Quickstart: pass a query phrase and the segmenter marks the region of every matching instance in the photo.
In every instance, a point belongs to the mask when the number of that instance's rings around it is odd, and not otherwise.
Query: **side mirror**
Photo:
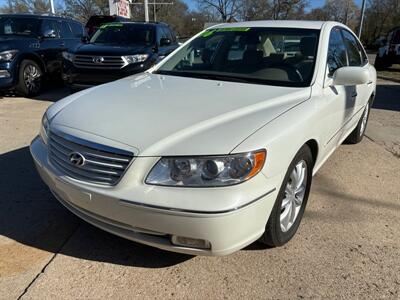
[[[88,36],[82,36],[81,38],[81,42],[86,44],[89,43],[89,39],[90,40]]]
[[[44,38],[56,38],[56,35],[55,30],[51,29],[46,29],[48,30],[45,30],[42,36]]]
[[[368,70],[364,68],[360,67],[356,67],[348,66],[337,69],[333,75],[333,79],[332,84],[334,86],[338,85],[345,86],[352,86],[356,85],[365,84],[369,81],[369,77],[370,75]]]
[[[167,46],[171,44],[171,40],[168,38],[161,38],[160,41],[160,46]]]

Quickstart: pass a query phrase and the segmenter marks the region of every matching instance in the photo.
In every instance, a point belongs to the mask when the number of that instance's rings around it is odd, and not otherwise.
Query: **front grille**
[[[71,178],[86,182],[104,185],[114,185],[118,182],[133,158],[133,154],[125,151],[89,142],[75,138],[62,137],[62,136],[50,131],[49,140],[49,159],[52,164],[66,175]],[[84,161],[82,165],[78,165],[71,162],[72,155],[80,155]]]
[[[120,69],[127,65],[126,61],[120,56],[103,56],[83,55],[75,55],[73,62],[76,67],[80,68],[103,69]]]

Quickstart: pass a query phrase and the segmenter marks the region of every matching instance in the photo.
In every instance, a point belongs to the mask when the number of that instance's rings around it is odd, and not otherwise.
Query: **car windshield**
[[[7,16],[2,16],[0,19],[0,35],[2,36],[6,35],[23,36],[28,36],[30,37],[37,36],[39,24],[39,20],[34,18],[15,17]]]
[[[152,44],[154,37],[154,31],[152,26],[133,24],[109,23],[101,26],[96,32],[91,39],[90,43],[96,44],[109,45],[118,45],[147,44]]]
[[[238,28],[227,27],[225,28],[209,29],[193,40],[165,62],[155,73],[169,75],[242,82],[296,87],[309,86],[312,79],[318,45],[319,30],[287,28],[237,27]]]

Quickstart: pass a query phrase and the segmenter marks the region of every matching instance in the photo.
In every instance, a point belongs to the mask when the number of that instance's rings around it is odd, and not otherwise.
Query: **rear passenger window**
[[[72,38],[73,36],[72,32],[67,22],[63,21],[62,21],[58,23],[60,27],[60,34],[61,38]]]
[[[58,39],[59,35],[59,27],[56,21],[52,20],[44,19],[42,24],[41,33],[42,34],[48,34],[49,32],[53,32]]]
[[[342,30],[348,56],[349,66],[360,66],[362,65],[361,52],[358,45],[356,38],[349,32],[346,30]]]
[[[333,28],[330,35],[328,50],[328,56],[327,60],[329,71],[329,75],[333,75],[336,70],[344,66],[347,66],[347,59],[346,50],[342,36],[339,28]]]
[[[72,30],[73,36],[76,38],[82,38],[84,35],[84,29],[82,25],[76,22],[69,22],[70,26]]]

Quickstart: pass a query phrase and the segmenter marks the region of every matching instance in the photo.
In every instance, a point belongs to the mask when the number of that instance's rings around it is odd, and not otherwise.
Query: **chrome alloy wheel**
[[[301,208],[305,194],[306,190],[308,172],[307,171],[307,166],[306,161],[302,160],[297,163],[295,167],[292,171],[288,181],[285,188],[285,195],[282,201],[281,207],[280,224],[282,232],[287,232],[292,226],[295,222]]]
[[[23,77],[25,85],[28,91],[33,92],[37,92],[40,88],[40,79],[41,73],[39,69],[34,65],[30,64],[27,64],[23,72]]]
[[[366,128],[368,116],[369,106],[368,102],[367,104],[364,111],[362,118],[360,129],[360,136],[362,136]]]

